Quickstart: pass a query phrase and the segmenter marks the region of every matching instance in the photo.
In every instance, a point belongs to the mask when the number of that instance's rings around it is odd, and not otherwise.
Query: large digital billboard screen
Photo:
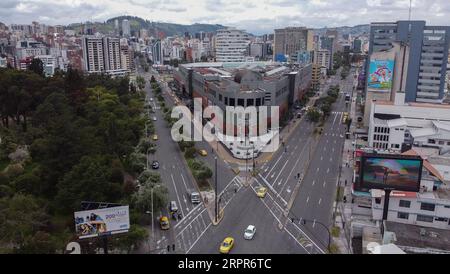
[[[372,91],[383,92],[390,92],[392,88],[393,79],[394,65],[394,60],[371,60],[370,62],[368,82],[368,90]]]
[[[373,189],[387,189],[412,192],[418,192],[420,188],[420,184],[422,172],[423,161],[420,157],[412,156],[407,156],[371,154],[364,154],[361,159],[360,180],[360,185],[362,188]]]
[[[81,211],[74,213],[76,232],[77,236],[81,239],[127,232],[130,228],[129,213],[129,206],[120,206],[118,207],[104,208],[100,209]]]

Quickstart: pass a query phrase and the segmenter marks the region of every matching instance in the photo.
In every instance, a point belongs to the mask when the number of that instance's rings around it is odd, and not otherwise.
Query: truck
[[[192,189],[190,189],[189,191],[188,189],[187,195],[190,200],[192,204],[199,204],[201,202],[200,198],[200,196],[201,198],[200,193],[199,193],[196,191]]]

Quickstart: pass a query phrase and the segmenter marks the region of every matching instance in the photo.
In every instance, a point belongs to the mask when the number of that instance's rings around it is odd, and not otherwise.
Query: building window
[[[377,204],[381,204],[381,198],[375,198],[375,203]]]
[[[417,221],[424,222],[426,222],[433,223],[434,219],[434,217],[432,216],[421,215],[417,215]]]
[[[231,106],[235,106],[235,99],[233,98],[229,98],[229,105]]]
[[[409,218],[409,213],[398,212],[398,214],[397,218],[400,219],[404,219],[408,220]]]
[[[437,142],[433,139],[428,139],[428,143],[430,144],[434,144]]]
[[[261,98],[257,98],[256,101],[256,106],[261,106]]]
[[[443,141],[439,141],[439,145],[445,145],[445,142]]]
[[[219,101],[222,102],[223,97],[221,96],[223,95],[219,94]]]
[[[225,105],[228,105],[228,97],[224,97],[225,101],[225,103],[224,101]]]
[[[431,211],[435,211],[435,204],[423,203],[421,203],[421,210]]]
[[[447,218],[436,217],[434,220],[436,221],[443,222],[447,222],[450,220]]]
[[[254,106],[254,99],[247,99],[247,106]]]
[[[238,99],[238,106],[246,107],[245,106],[245,100],[243,99]]]
[[[400,200],[399,203],[399,207],[408,208],[410,208],[411,204],[411,201],[404,200]]]

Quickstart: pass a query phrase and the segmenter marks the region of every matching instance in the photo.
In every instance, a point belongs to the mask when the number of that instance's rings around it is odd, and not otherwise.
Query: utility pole
[[[215,161],[215,221],[217,224],[218,220],[218,188],[217,171],[217,156],[214,157]]]
[[[154,202],[153,197],[153,186],[151,189],[151,213],[152,219],[151,223],[152,227],[152,244],[154,244],[154,210],[153,206]]]

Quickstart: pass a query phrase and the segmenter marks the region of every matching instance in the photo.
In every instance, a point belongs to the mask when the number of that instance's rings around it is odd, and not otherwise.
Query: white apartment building
[[[130,24],[130,22],[126,19],[125,18],[122,22],[122,35],[125,37],[127,37],[131,35]]]
[[[84,37],[82,42],[83,52],[84,69],[90,73],[99,73],[105,70],[105,65],[103,47],[103,38],[99,37]]]
[[[217,31],[215,44],[215,52],[216,62],[244,62],[247,52],[248,46],[250,42],[249,35],[243,31],[235,28],[228,28],[226,29],[222,29]]]
[[[16,55],[19,60],[24,59],[29,57],[33,57],[39,55],[46,55],[47,53],[47,48],[43,43],[32,40],[21,40],[16,43]]]
[[[314,53],[314,61],[313,63],[318,65],[322,68],[324,68],[327,70],[331,69],[331,54],[329,50],[315,50]]]
[[[0,68],[6,68],[7,66],[7,59],[5,56],[4,58],[0,56]]]
[[[82,43],[83,51],[83,55],[84,69],[89,73],[105,73],[113,75],[123,75],[129,72],[127,68],[127,64],[122,64],[122,56],[121,51],[120,42],[119,38],[103,37],[83,37]]]
[[[396,102],[384,101],[372,101],[369,119],[369,147],[379,150],[401,151],[402,145],[407,144],[414,146],[422,146],[439,148],[442,153],[446,153],[450,148],[450,105],[418,103],[404,103],[404,93],[396,93]]]
[[[393,191],[390,196],[387,220],[394,222],[412,225],[442,229],[450,229],[450,188],[447,181],[435,164],[432,164],[429,160],[425,159],[422,173],[421,188],[419,193],[397,191]],[[378,221],[382,220],[384,201],[384,191],[380,190],[371,190],[372,202],[372,220]],[[404,155],[419,155],[414,149],[404,153]],[[450,168],[450,160],[447,158],[446,164],[439,167],[442,171],[442,166],[445,166],[448,171]]]
[[[46,76],[53,76],[54,73],[57,65],[57,61],[54,56],[50,55],[39,55],[34,57],[35,59],[39,59],[43,62],[44,72]]]

